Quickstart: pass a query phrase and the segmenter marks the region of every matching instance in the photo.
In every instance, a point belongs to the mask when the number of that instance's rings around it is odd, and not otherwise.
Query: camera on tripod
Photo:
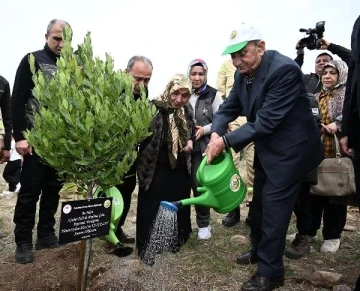
[[[317,22],[315,28],[311,28],[307,29],[302,28],[298,31],[303,32],[310,36],[303,38],[299,41],[299,47],[302,48],[306,47],[310,50],[319,49],[321,46],[321,40],[323,36],[323,34],[325,30],[325,21],[319,21],[321,22]]]

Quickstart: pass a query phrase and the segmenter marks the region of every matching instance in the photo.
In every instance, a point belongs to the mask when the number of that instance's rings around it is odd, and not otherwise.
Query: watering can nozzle
[[[181,201],[173,202],[163,201],[162,200],[160,204],[167,209],[172,211],[177,212],[180,207],[182,207]]]

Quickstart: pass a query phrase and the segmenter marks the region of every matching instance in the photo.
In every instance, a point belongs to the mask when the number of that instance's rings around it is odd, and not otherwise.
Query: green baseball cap
[[[235,30],[232,31],[230,35],[230,39],[226,48],[222,54],[223,55],[234,53],[241,50],[242,49],[246,46],[249,41],[256,40],[261,40],[262,38],[261,33],[255,28],[244,23],[242,23],[239,29]]]

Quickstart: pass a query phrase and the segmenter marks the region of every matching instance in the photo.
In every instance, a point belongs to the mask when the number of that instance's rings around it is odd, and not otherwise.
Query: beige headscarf
[[[177,158],[179,150],[182,150],[186,145],[188,140],[189,134],[188,135],[189,129],[185,114],[184,107],[178,109],[172,108],[170,101],[170,97],[172,93],[178,90],[183,88],[188,89],[190,94],[192,91],[192,85],[190,79],[186,75],[180,74],[175,74],[168,83],[163,93],[159,96],[153,100],[153,102],[159,110],[164,110],[168,112],[169,120],[168,144],[170,164],[172,168],[176,167]]]

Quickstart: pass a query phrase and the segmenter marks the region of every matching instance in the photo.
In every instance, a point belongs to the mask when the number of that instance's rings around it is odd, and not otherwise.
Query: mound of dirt
[[[33,263],[23,265],[14,263],[14,258],[13,256],[5,258],[5,260],[0,263],[0,272],[1,276],[0,283],[0,290],[26,290],[30,291],[41,290],[76,290],[77,284],[77,273],[79,261],[80,245],[78,242],[60,247],[56,249],[36,251],[35,256],[35,260]],[[105,269],[100,268],[89,272],[90,281],[100,274],[105,272]]]

